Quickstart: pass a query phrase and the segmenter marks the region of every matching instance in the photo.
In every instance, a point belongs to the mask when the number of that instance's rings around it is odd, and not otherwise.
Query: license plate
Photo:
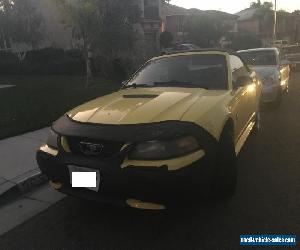
[[[70,182],[73,188],[74,187],[82,187],[93,191],[98,192],[100,187],[100,170],[93,169],[76,166],[72,165],[68,165],[68,167],[70,178]],[[74,182],[73,180],[74,177]]]

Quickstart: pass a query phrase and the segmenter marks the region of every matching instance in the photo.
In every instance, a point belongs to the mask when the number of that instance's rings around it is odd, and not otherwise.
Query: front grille
[[[74,137],[67,137],[67,139],[71,152],[76,155],[80,155],[84,156],[101,158],[105,159],[106,158],[110,158],[114,156],[120,152],[125,143],[112,141],[98,140],[89,139]]]

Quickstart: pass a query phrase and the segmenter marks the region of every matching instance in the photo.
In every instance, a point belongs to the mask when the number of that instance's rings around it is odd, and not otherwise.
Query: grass
[[[119,86],[111,81],[107,81],[99,79],[94,80],[95,85],[90,88],[85,88],[85,78],[76,76],[0,76],[0,84],[11,84],[17,86],[10,88],[0,89],[0,139],[2,139],[42,128],[48,126],[62,115],[74,107],[79,105],[85,102],[117,90]]]

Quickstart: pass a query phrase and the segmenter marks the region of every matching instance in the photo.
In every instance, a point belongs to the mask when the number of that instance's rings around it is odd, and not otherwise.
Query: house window
[[[146,19],[158,20],[160,19],[159,10],[159,2],[156,0],[144,0],[144,15]]]

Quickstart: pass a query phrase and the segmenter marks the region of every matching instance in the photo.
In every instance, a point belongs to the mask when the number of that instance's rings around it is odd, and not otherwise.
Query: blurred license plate
[[[70,178],[70,182],[73,188],[74,187],[82,187],[97,192],[99,191],[100,183],[100,171],[95,169],[86,168],[72,165],[68,165],[68,167]]]

